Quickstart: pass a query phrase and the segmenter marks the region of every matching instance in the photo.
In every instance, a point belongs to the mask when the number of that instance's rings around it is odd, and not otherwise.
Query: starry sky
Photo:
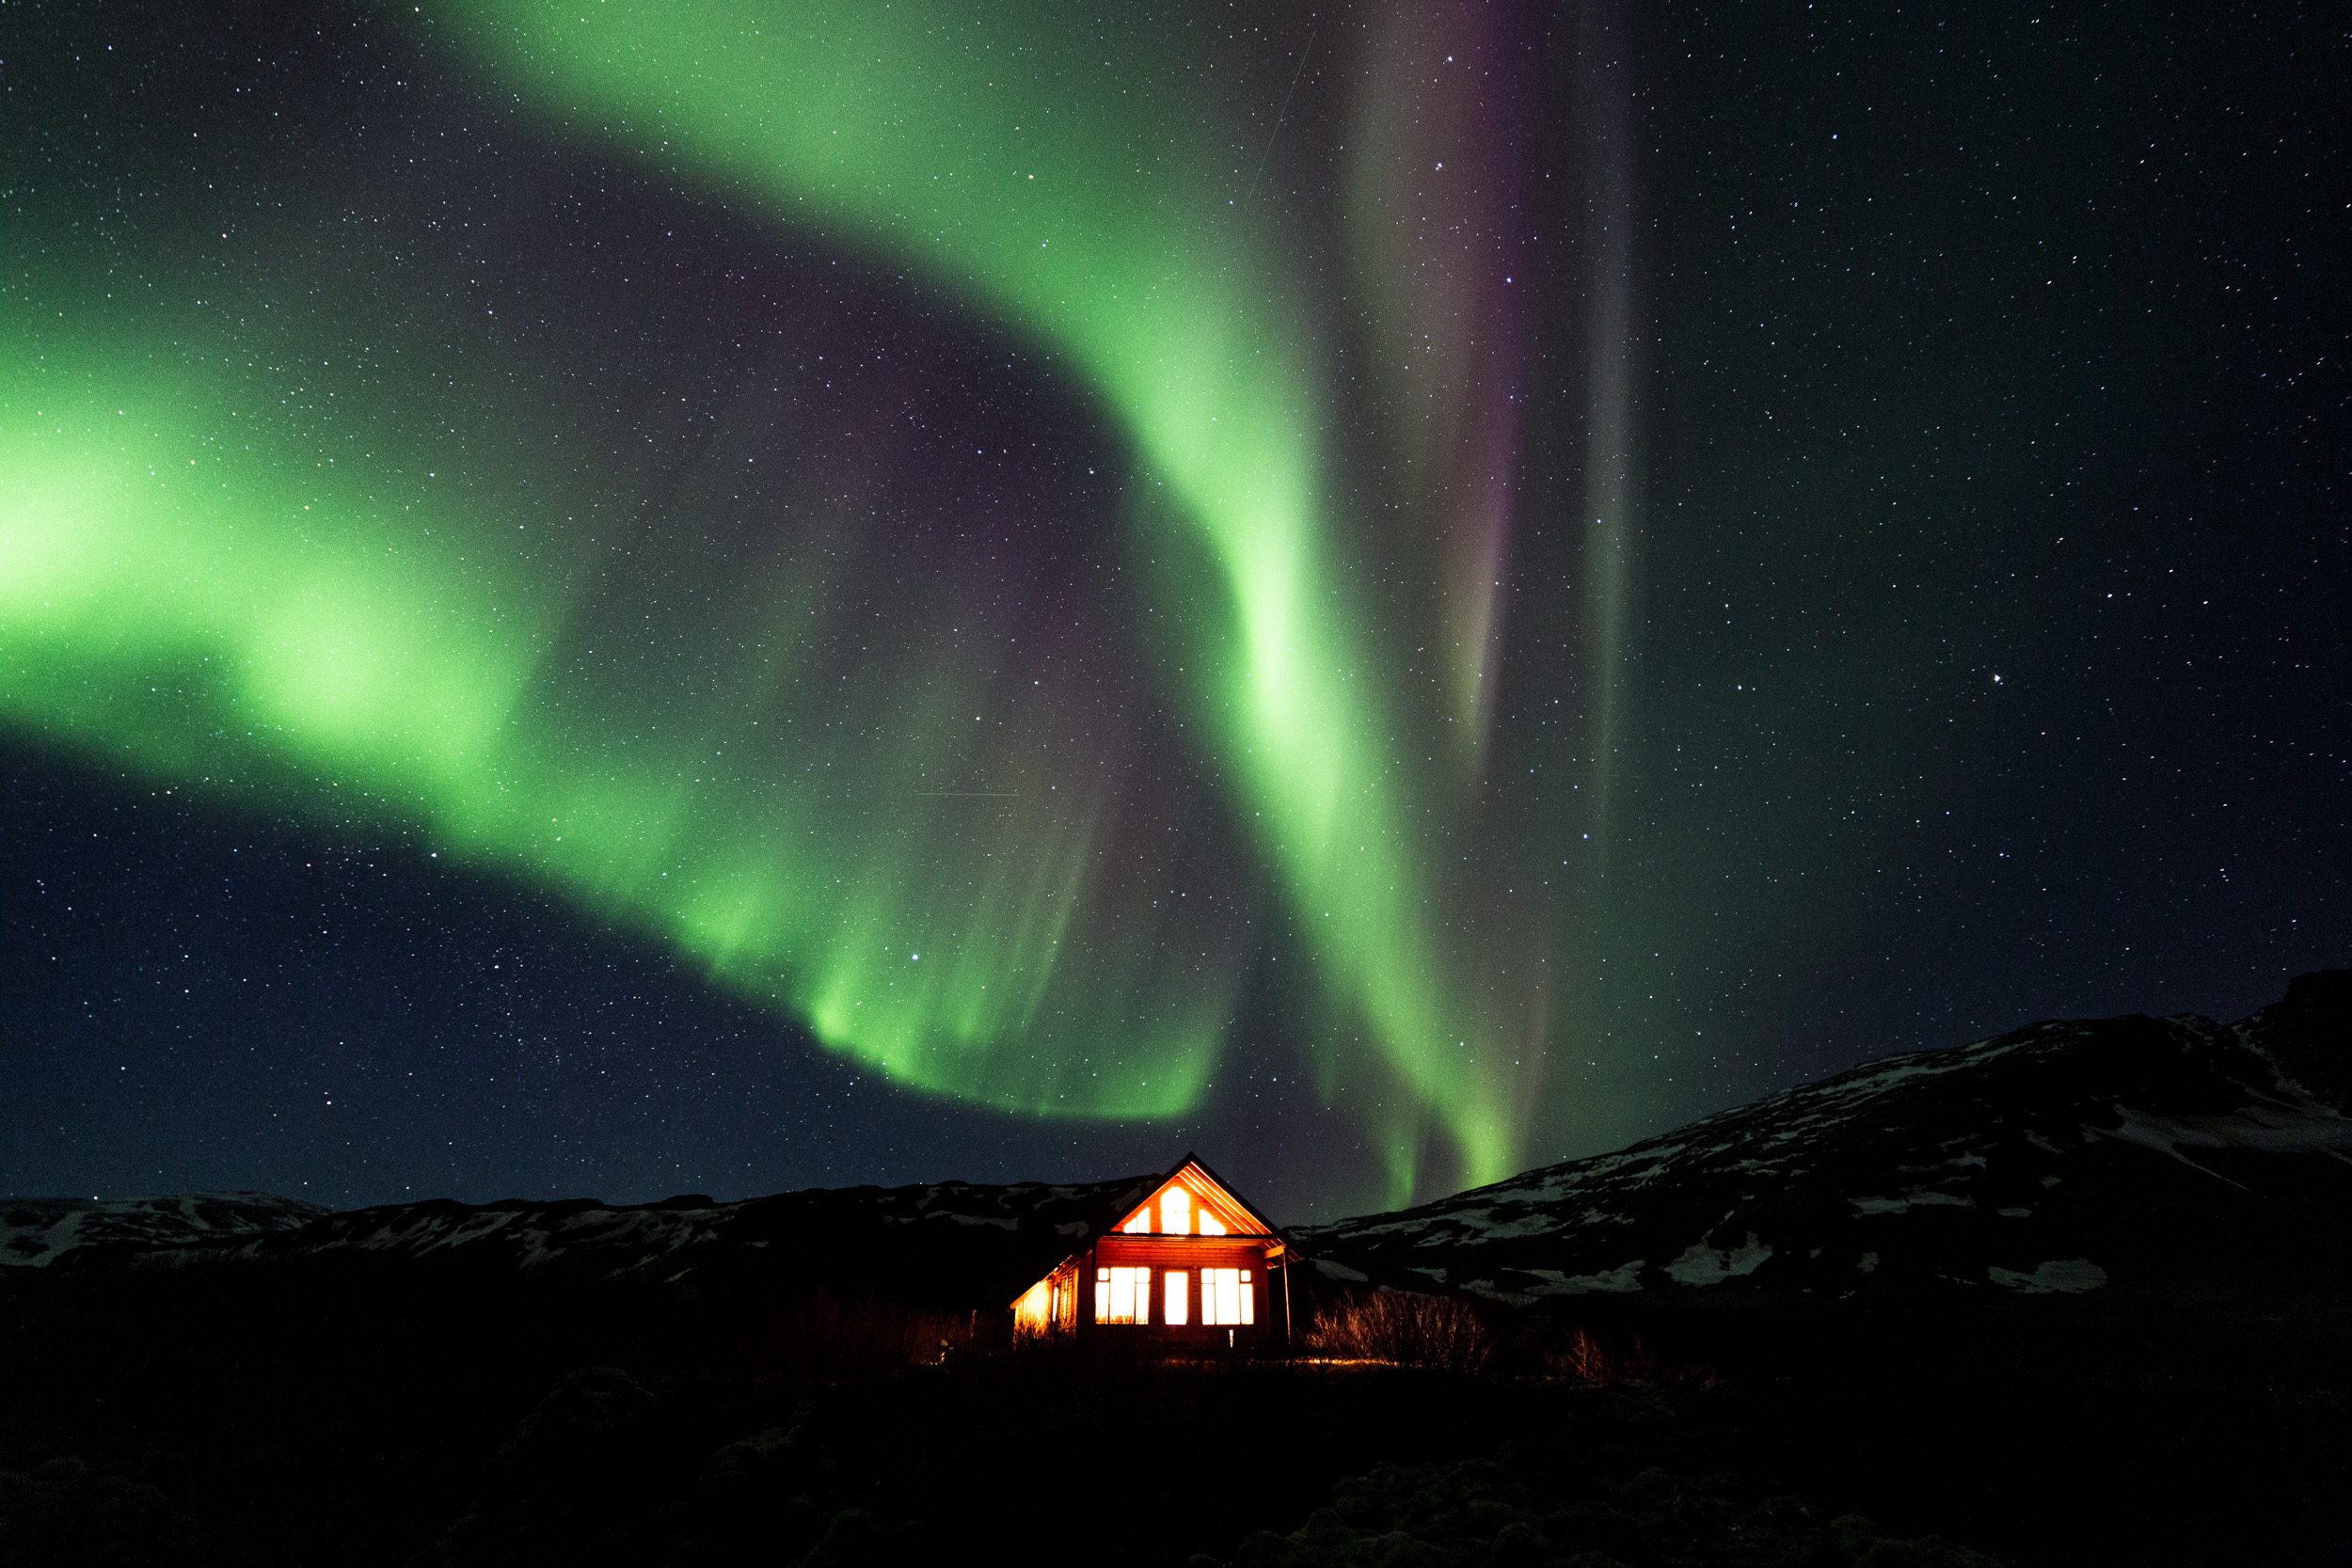
[[[743,1196],[815,1184],[1115,1176],[1200,1152],[1285,1221],[1359,1212],[1599,1149],[1876,1056],[2074,1013],[2249,1011],[2295,973],[2352,958],[2352,561],[2339,81],[2352,59],[2316,10],[2161,18],[2134,8],[1325,4],[236,4],[0,5],[0,1192],[107,1195],[248,1187],[346,1205],[418,1197]]]

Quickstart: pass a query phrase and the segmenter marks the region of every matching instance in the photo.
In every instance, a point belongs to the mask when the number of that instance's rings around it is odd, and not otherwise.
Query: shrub
[[[1602,1338],[1581,1325],[1543,1331],[1533,1343],[1544,1373],[1555,1379],[1570,1379],[1597,1386],[1714,1386],[1719,1378],[1715,1369],[1707,1363],[1660,1357],[1637,1335]]]
[[[1370,1292],[1359,1292],[1322,1305],[1305,1342],[1311,1352],[1327,1355],[1433,1368],[1466,1375],[1483,1371],[1493,1356],[1494,1338],[1477,1309],[1459,1298],[1427,1295],[1383,1287]]]
[[[1606,1345],[1582,1326],[1578,1326],[1558,1345],[1544,1352],[1545,1369],[1554,1376],[1571,1378],[1593,1386],[1609,1386],[1644,1384],[1653,1380],[1657,1372],[1656,1361],[1637,1338],[1619,1347]]]

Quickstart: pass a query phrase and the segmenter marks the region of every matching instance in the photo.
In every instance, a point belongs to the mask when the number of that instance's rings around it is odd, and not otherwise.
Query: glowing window
[[[1168,1270],[1164,1275],[1163,1323],[1179,1326],[1189,1322],[1189,1273],[1182,1270]]]
[[[1201,1323],[1210,1325],[1250,1325],[1254,1323],[1254,1289],[1251,1282],[1251,1271],[1244,1269],[1206,1269],[1201,1271]]]
[[[1226,1226],[1204,1207],[1198,1213],[1198,1226],[1199,1233],[1204,1235],[1223,1235],[1228,1233]]]
[[[1151,1222],[1152,1214],[1151,1206],[1148,1204],[1128,1219],[1121,1227],[1123,1232],[1136,1234],[1149,1233],[1151,1229]]]
[[[1147,1321],[1149,1309],[1150,1270],[1144,1267],[1105,1267],[1097,1269],[1095,1309],[1096,1322],[1102,1323],[1140,1323]]]
[[[1161,1228],[1166,1234],[1190,1234],[1189,1212],[1190,1200],[1188,1192],[1181,1186],[1170,1186],[1163,1196],[1161,1201]]]

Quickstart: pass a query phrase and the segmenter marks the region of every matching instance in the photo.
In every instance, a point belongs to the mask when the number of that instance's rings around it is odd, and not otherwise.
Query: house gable
[[[1193,1156],[1189,1157],[1110,1227],[1112,1234],[1271,1236],[1275,1228]]]
[[[1149,1328],[1152,1343],[1232,1344],[1235,1335],[1288,1337],[1288,1241],[1250,1204],[1193,1155],[1182,1162],[1012,1304],[1015,1338],[1089,1330],[1094,1324],[1121,1325],[1120,1337]]]

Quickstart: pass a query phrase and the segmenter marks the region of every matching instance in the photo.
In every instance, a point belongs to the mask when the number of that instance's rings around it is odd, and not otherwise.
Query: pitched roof
[[[1195,1180],[1183,1183],[1197,1202],[1206,1199],[1204,1204],[1233,1236],[1272,1236],[1279,1234],[1261,1212],[1193,1153],[1188,1152],[1181,1162],[1158,1180],[1142,1199],[1128,1206],[1112,1224],[1089,1236],[1089,1243],[1105,1232],[1120,1230],[1130,1219],[1158,1204],[1162,1194],[1181,1180],[1188,1170],[1197,1173]]]
[[[1205,1197],[1231,1237],[1242,1239],[1289,1239],[1264,1217],[1260,1210],[1190,1150],[1180,1162],[1136,1198],[1115,1211],[1107,1221],[1094,1225],[1081,1235],[1078,1245],[1044,1272],[1041,1279],[1050,1276],[1103,1237],[1119,1231],[1129,1220],[1157,1205],[1161,1195],[1188,1171],[1197,1173],[1195,1180],[1185,1184],[1197,1203]]]

